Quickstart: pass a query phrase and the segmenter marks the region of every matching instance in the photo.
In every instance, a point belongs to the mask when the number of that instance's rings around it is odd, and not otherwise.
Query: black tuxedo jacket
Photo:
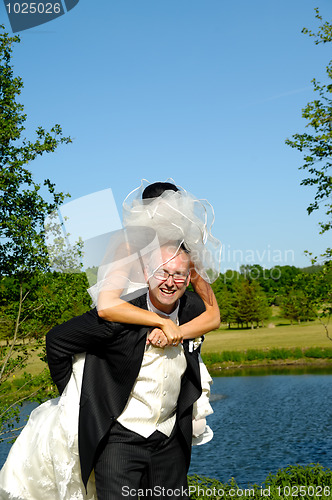
[[[46,336],[47,357],[51,375],[61,394],[69,381],[72,369],[72,355],[87,352],[82,384],[79,419],[79,450],[83,483],[86,485],[100,450],[111,426],[124,409],[140,369],[145,349],[147,332],[150,328],[141,326],[108,322],[99,318],[96,308],[82,315],[52,329]],[[201,385],[197,350],[189,351],[189,341],[184,341],[183,346],[187,364],[187,368],[183,377],[177,407],[177,419],[179,431],[179,438],[185,452],[187,469],[190,463],[192,432],[192,405],[201,395]],[[202,313],[206,309],[198,294],[186,291],[180,300],[179,315],[179,324],[185,323]],[[147,309],[146,294],[131,301],[136,306]]]

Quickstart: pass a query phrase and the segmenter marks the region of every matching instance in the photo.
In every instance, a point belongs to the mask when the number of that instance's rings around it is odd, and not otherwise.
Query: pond
[[[304,374],[295,375],[279,371],[271,376],[271,371],[258,373],[256,368],[250,375],[235,376],[235,372],[226,377],[215,377],[212,389],[212,405],[215,413],[208,417],[208,422],[214,433],[213,441],[204,445],[193,447],[192,460],[189,473],[218,479],[226,483],[231,477],[235,478],[239,486],[263,482],[270,471],[274,473],[280,468],[297,464],[305,465],[318,462],[327,467],[332,468],[332,373]],[[0,448],[0,467],[4,463],[10,447],[8,443],[1,443]],[[30,411],[35,405],[27,405],[24,409],[25,413]],[[239,370],[236,375],[242,375]]]
[[[208,417],[208,422],[214,433],[214,439],[205,445],[193,447],[192,459],[190,473],[218,479],[225,483],[233,476],[241,487],[255,483],[262,484],[269,472],[275,473],[279,468],[297,464],[305,465],[318,462],[327,467],[332,468],[332,378],[330,374],[307,375],[230,376],[214,378],[212,394],[212,405],[215,413]]]

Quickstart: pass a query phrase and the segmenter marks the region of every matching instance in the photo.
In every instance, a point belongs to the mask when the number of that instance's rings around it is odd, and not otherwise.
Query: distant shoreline
[[[332,368],[332,359],[325,359],[321,358],[315,359],[302,358],[298,359],[287,359],[259,361],[245,361],[240,363],[230,362],[207,364],[207,367],[210,372],[221,374],[223,372],[237,371],[237,370],[262,368],[266,369],[271,368],[271,369],[280,368],[319,368]]]

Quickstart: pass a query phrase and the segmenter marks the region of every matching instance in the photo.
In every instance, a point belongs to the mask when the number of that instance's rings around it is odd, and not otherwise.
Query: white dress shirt
[[[151,345],[146,346],[140,370],[124,410],[117,420],[120,424],[146,438],[153,434],[157,430],[169,437],[176,422],[176,408],[181,386],[181,380],[187,365],[182,344],[177,346],[167,346],[163,348],[158,348]],[[148,309],[168,317],[176,323],[178,322],[178,306],[169,316],[154,308],[147,295]]]

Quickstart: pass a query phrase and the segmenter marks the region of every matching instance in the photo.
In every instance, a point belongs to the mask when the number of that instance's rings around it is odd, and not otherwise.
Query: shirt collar
[[[165,316],[172,320],[175,323],[177,323],[178,318],[179,304],[179,300],[175,309],[172,313],[168,314],[164,312],[157,309],[151,302],[150,297],[148,292],[147,297],[147,305],[149,310],[158,314],[161,315]]]

